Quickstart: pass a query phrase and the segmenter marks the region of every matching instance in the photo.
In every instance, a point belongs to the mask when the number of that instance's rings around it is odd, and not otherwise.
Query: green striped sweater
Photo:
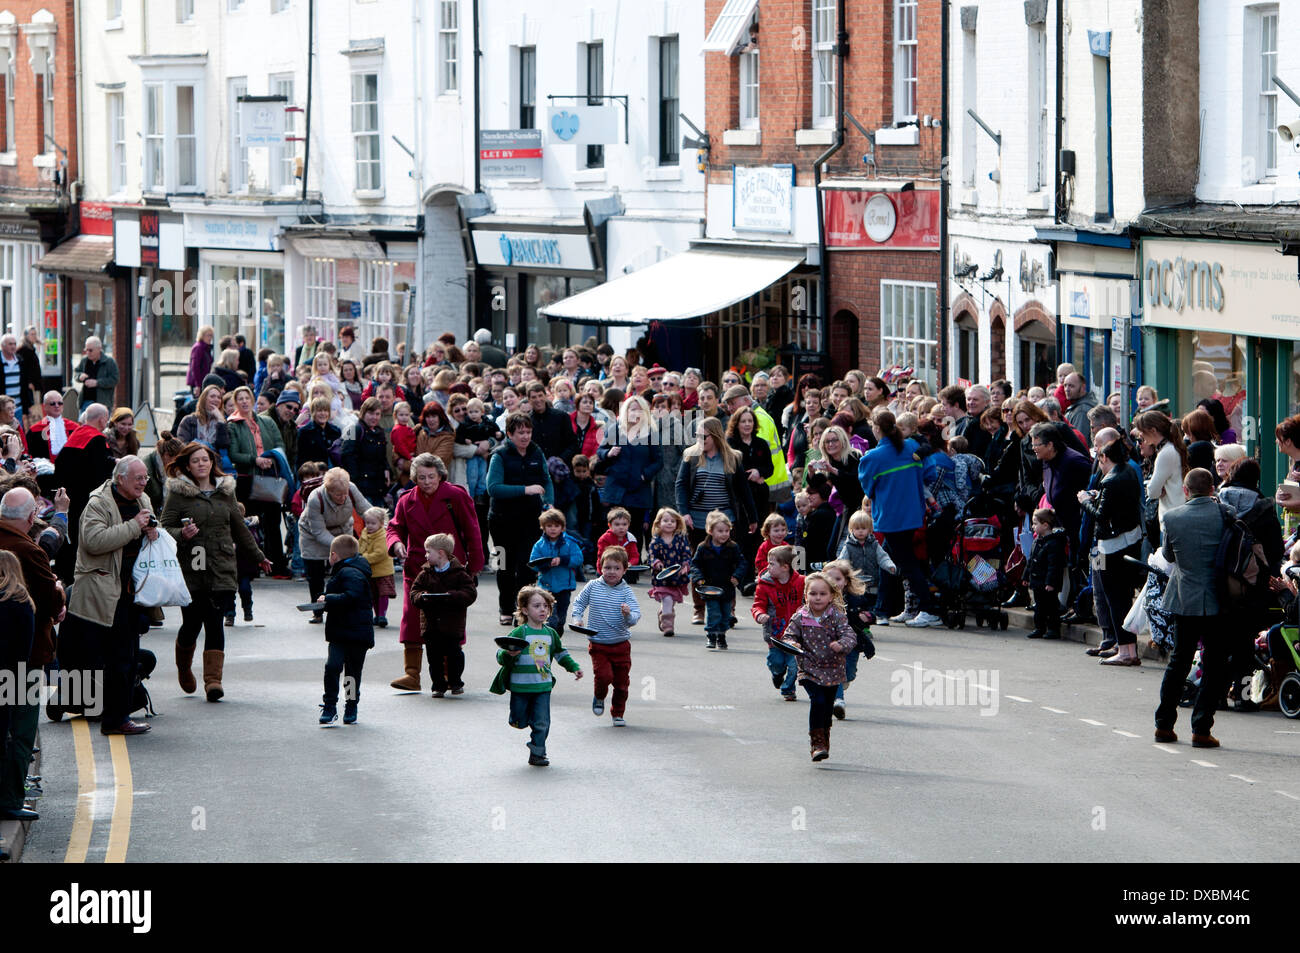
[[[498,650],[497,659],[500,664],[510,667],[508,687],[511,692],[534,693],[551,691],[554,683],[552,672],[553,663],[557,662],[569,672],[577,672],[582,667],[563,646],[559,635],[548,626],[537,629],[525,624],[516,628],[509,633],[509,637],[523,639],[529,642],[529,646],[513,659],[505,650]]]

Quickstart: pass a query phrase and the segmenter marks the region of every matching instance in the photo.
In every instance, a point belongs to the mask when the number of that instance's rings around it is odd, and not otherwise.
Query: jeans
[[[774,647],[770,647],[767,656],[767,666],[773,676],[781,676],[783,680],[780,686],[780,690],[783,695],[794,695],[796,690],[797,668],[797,658],[793,654]]]
[[[730,623],[733,613],[734,604],[719,598],[705,600],[706,616],[706,631],[711,637],[725,636],[730,627]]]
[[[181,608],[182,621],[178,634],[178,642],[182,647],[190,648],[196,645],[199,632],[204,631],[204,651],[224,651],[224,619],[227,593],[200,593],[195,595],[191,604]]]
[[[809,726],[809,731],[829,730],[832,724],[833,712],[833,705],[836,695],[837,686],[824,686],[805,680],[800,683],[808,694],[810,699]]]
[[[843,700],[847,684],[855,681],[861,651],[856,648],[845,655],[846,681],[837,686],[835,696],[836,700]]]
[[[339,698],[340,675],[344,675],[344,701],[351,706],[355,706],[359,700],[362,671],[368,647],[362,644],[334,642],[328,644],[328,654],[324,672],[324,692],[322,700],[326,706],[335,707]]]
[[[1136,568],[1122,559],[1126,555],[1137,557],[1140,551],[1140,545],[1135,545],[1123,551],[1106,556],[1108,569],[1092,572],[1092,585],[1098,612],[1098,619],[1105,633],[1103,640],[1104,646],[1136,644],[1136,635],[1123,629],[1124,620],[1133,605],[1134,593],[1138,583]]]
[[[1178,705],[1184,689],[1198,643],[1202,644],[1202,677],[1191,717],[1192,732],[1197,735],[1210,735],[1217,706],[1225,696],[1228,678],[1226,633],[1221,632],[1220,616],[1192,616],[1176,615],[1176,642],[1161,684],[1159,705],[1155,714],[1155,728],[1173,730],[1176,721]]]
[[[251,611],[253,604],[253,592],[252,585],[253,577],[249,576],[239,577],[238,584],[238,591],[242,608]]]
[[[298,519],[290,514],[286,514],[287,526],[287,537],[291,548],[289,562],[289,566],[291,573],[299,575],[305,574],[306,568],[300,552],[298,525]]]
[[[566,617],[572,594],[572,590],[565,590],[552,593],[556,601],[551,615],[548,619],[546,624],[553,629],[557,634],[562,635],[564,631],[564,621]]]
[[[610,710],[612,717],[623,717],[629,693],[631,654],[629,640],[611,645],[589,642],[588,649],[592,664],[594,683],[594,697],[603,701],[609,688],[613,688]]]
[[[538,757],[546,757],[546,741],[549,733],[550,721],[550,700],[551,694],[549,690],[540,692],[510,692],[510,703],[509,724],[517,729],[531,728],[531,738],[527,746],[531,754]]]

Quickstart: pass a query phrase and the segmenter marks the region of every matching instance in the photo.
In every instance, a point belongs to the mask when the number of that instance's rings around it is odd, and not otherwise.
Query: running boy
[[[601,576],[586,585],[573,603],[571,622],[582,624],[584,614],[588,614],[588,627],[595,630],[595,634],[589,637],[589,650],[595,679],[592,711],[598,717],[604,713],[606,693],[612,685],[613,691],[610,709],[613,725],[617,727],[627,726],[624,717],[629,685],[631,660],[629,627],[637,623],[641,615],[634,593],[623,578],[629,564],[627,551],[618,546],[609,546],[600,558]]]
[[[356,539],[348,534],[333,538],[328,558],[332,571],[324,592],[318,600],[328,612],[325,627],[328,652],[324,677],[324,691],[319,719],[320,725],[330,725],[337,720],[340,674],[344,675],[344,725],[356,723],[361,676],[366,654],[375,645],[370,585],[370,567],[365,558],[360,556]]]
[[[559,635],[545,623],[556,605],[552,594],[536,586],[527,586],[518,592],[516,620],[521,623],[508,636],[529,642],[527,654],[523,655],[522,650],[498,649],[497,660],[501,667],[490,689],[495,694],[510,692],[509,725],[518,729],[530,728],[529,765],[549,766],[546,745],[550,724],[550,697],[555,681],[551,668],[556,661],[579,680],[584,676],[580,665],[562,645]]]
[[[581,549],[566,533],[566,519],[563,513],[553,507],[543,512],[538,518],[543,534],[534,545],[530,555],[530,562],[545,558],[550,558],[550,567],[539,569],[537,585],[555,596],[554,610],[546,623],[561,636],[564,630],[564,621],[573,591],[576,587],[577,571],[582,570],[583,556]]]
[[[603,554],[606,549],[613,546],[621,547],[630,561],[629,565],[640,565],[640,556],[636,541],[629,533],[631,518],[629,511],[621,507],[613,507],[607,513],[607,532],[601,535],[597,542],[597,564],[603,566]]]
[[[764,541],[759,546],[755,560],[755,577],[761,576],[767,569],[767,556],[771,550],[786,544],[786,539],[789,534],[789,525],[785,518],[779,513],[773,512],[765,518],[760,531]]]
[[[752,610],[753,619],[763,627],[764,638],[769,640],[782,637],[790,619],[804,602],[804,577],[794,569],[795,550],[792,546],[782,545],[770,550],[767,556],[767,568],[760,576],[756,588]],[[796,701],[797,661],[794,655],[771,645],[767,658],[767,664],[772,677],[773,686],[779,690],[786,701]]]

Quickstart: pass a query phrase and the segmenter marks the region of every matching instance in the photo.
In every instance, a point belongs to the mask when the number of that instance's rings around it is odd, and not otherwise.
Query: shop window
[[[957,377],[972,382],[979,381],[978,338],[978,328],[974,319],[967,313],[957,319],[954,326],[955,334],[956,367]]]
[[[936,323],[936,285],[920,283],[881,281],[881,368],[886,369],[894,367],[913,367],[913,376],[926,381],[933,391],[937,385],[938,373]]]
[[[1181,416],[1191,411],[1201,399],[1216,398],[1223,404],[1225,413],[1240,442],[1249,446],[1258,438],[1253,420],[1246,426],[1251,412],[1247,405],[1246,378],[1248,337],[1208,331],[1179,331],[1178,336],[1179,406],[1170,408]]]
[[[1090,352],[1088,382],[1092,393],[1096,396],[1100,403],[1106,402],[1109,394],[1108,351],[1107,344],[1109,336],[1107,332],[1094,330],[1090,332]]]
[[[551,322],[538,312],[568,296],[565,276],[555,275],[538,275],[529,277],[524,341],[531,343],[536,343],[541,346],[549,343],[554,346],[567,346],[567,327],[561,322]]]

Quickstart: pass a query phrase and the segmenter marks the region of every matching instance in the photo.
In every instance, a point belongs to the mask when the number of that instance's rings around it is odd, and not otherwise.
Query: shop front
[[[1277,421],[1300,411],[1300,349],[1294,344],[1300,332],[1300,292],[1295,255],[1282,254],[1277,243],[1223,241],[1169,237],[1146,237],[1141,240],[1141,259],[1145,380],[1154,385],[1175,415],[1185,415],[1203,398],[1218,398],[1247,453],[1260,460],[1267,484],[1281,478],[1283,471],[1272,436]]]
[[[44,256],[47,245],[42,240],[42,225],[35,218],[20,216],[0,216],[0,329],[21,338],[27,328],[33,326],[40,328],[45,345],[42,355],[42,373],[52,387],[58,385],[64,377],[64,365],[66,357],[61,348],[63,338],[62,325],[45,328],[46,303],[54,304],[53,313],[57,315],[57,279],[36,270],[33,265]],[[54,292],[55,300],[47,303],[46,290]]]

